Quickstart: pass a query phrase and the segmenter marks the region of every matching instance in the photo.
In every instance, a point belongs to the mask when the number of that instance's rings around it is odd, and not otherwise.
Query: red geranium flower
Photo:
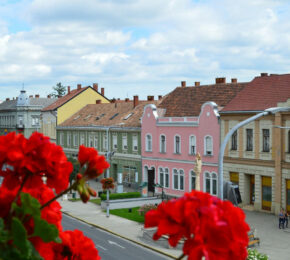
[[[49,138],[39,133],[35,132],[31,135],[29,139],[25,139],[21,134],[16,135],[14,132],[4,136],[0,136],[0,175],[5,177],[4,182],[10,189],[18,185],[26,178],[25,186],[30,187],[34,187],[42,184],[42,176],[46,176],[48,186],[55,189],[57,193],[67,188],[69,181],[69,176],[73,168],[71,163],[67,161],[67,159],[61,147],[49,141]]]
[[[82,145],[79,148],[79,150],[78,159],[80,163],[81,168],[82,167],[86,165],[86,169],[83,175],[89,179],[95,178],[102,174],[104,170],[110,167],[109,163],[106,160],[104,156],[98,154],[97,150],[93,148],[89,148]]]
[[[158,227],[157,231],[152,238],[156,240],[163,235],[169,235],[169,245],[176,246],[181,238],[185,240],[183,250],[184,254],[188,255],[188,259],[201,259],[202,255],[207,259],[221,260],[222,259],[245,259],[247,256],[248,235],[249,227],[245,221],[245,215],[241,209],[233,206],[230,202],[221,200],[206,193],[195,191],[186,194],[182,198],[161,203],[156,210],[149,211],[145,216],[145,227]]]
[[[101,181],[103,190],[112,189],[115,187],[114,183],[114,179],[111,177],[107,178],[103,178]]]

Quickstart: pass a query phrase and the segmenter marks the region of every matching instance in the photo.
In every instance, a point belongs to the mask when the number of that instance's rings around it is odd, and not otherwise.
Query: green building
[[[79,145],[83,144],[88,147],[93,147],[99,151],[99,154],[105,155],[111,166],[105,175],[113,177],[117,181],[117,173],[123,173],[123,182],[125,185],[138,186],[142,179],[141,154],[141,120],[144,106],[148,104],[157,104],[159,101],[139,101],[136,95],[133,101],[127,99],[124,101],[117,100],[107,104],[94,104],[88,105],[76,113],[71,117],[57,127],[57,143],[62,146],[68,157],[77,158],[78,150]]]

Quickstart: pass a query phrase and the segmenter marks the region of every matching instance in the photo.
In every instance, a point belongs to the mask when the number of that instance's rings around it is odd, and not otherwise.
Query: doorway
[[[155,169],[153,168],[149,170],[148,168],[148,190],[149,192],[153,192],[154,194],[155,188],[154,186],[155,182]]]
[[[250,175],[250,204],[253,205],[254,205],[255,199],[255,177],[254,175]]]

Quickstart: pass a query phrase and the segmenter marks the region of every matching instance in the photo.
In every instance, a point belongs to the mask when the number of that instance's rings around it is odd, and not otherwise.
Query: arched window
[[[213,155],[213,146],[212,137],[210,136],[206,136],[205,139],[205,155]]]
[[[191,155],[195,155],[196,153],[196,137],[193,135],[192,134],[189,138],[189,154]]]
[[[165,188],[169,188],[169,172],[168,168],[164,168],[160,167],[159,170],[159,184]]]
[[[178,170],[177,169],[173,169],[173,188],[177,190],[184,190],[184,171],[182,169]]]
[[[152,138],[151,134],[147,134],[146,137],[145,144],[146,142],[145,147],[146,145],[146,150],[147,152],[151,152],[152,150]]]
[[[144,182],[148,182],[148,166],[144,166],[143,176],[143,180]]]
[[[205,191],[210,194],[213,195],[217,195],[217,175],[214,171],[213,173],[205,172],[204,185],[205,183]]]
[[[179,154],[181,153],[181,139],[179,135],[176,135],[174,138],[174,153]]]
[[[190,176],[189,174],[190,178],[190,182],[191,186],[190,185],[190,190],[195,190],[196,188],[196,175],[194,171],[192,169],[190,172]]]
[[[160,138],[160,153],[166,153],[166,136],[165,135],[161,135]]]

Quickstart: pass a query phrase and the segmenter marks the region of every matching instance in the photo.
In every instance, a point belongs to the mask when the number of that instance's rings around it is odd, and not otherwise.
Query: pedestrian
[[[284,223],[286,228],[288,228],[288,220],[289,214],[288,216],[287,210],[285,210],[284,219]]]
[[[284,223],[285,217],[284,210],[282,207],[281,210],[279,214],[279,229],[283,228],[284,230]]]

